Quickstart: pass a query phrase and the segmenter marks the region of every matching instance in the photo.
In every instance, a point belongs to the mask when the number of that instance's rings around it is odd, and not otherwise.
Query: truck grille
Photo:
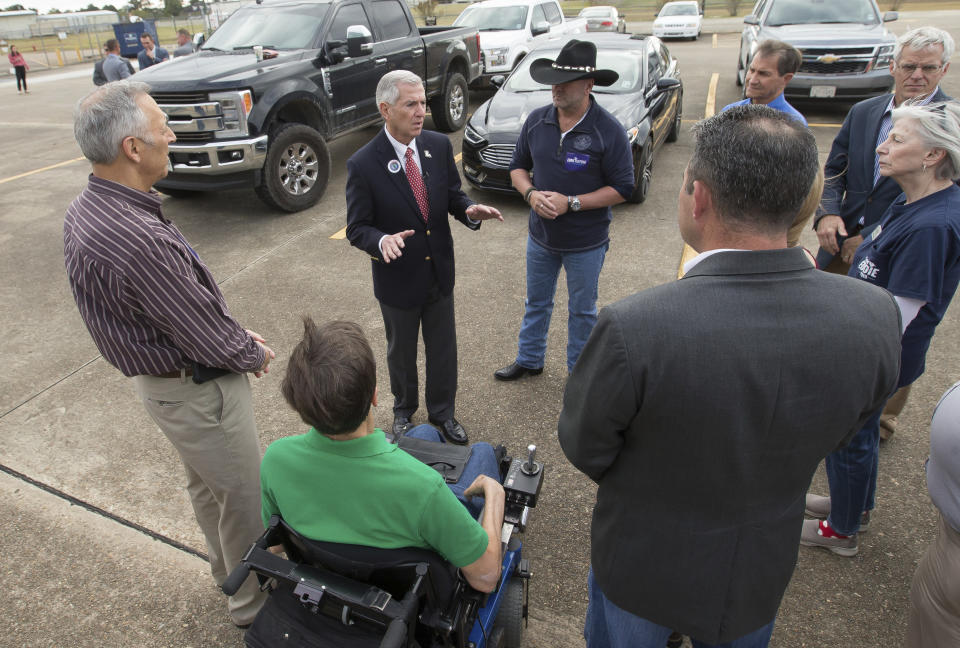
[[[201,103],[207,101],[207,94],[203,92],[185,92],[183,93],[151,93],[151,95],[158,104],[168,103],[171,104],[180,104]]]
[[[177,143],[199,143],[214,141],[214,134],[211,132],[197,132],[193,133],[185,132],[176,132]]]
[[[515,145],[495,144],[497,145],[491,145],[479,151],[479,156],[485,164],[496,167],[508,168],[512,160]]]
[[[860,47],[844,48],[837,50],[834,48],[806,48],[801,51],[805,59],[809,57],[815,58],[822,55],[827,54],[843,55],[848,56],[852,55],[867,56],[872,56],[875,49],[871,46],[866,47]]]
[[[811,74],[859,74],[865,72],[868,64],[866,61],[839,61],[835,63],[825,63],[814,61],[809,62],[804,61],[799,70],[800,73]]]

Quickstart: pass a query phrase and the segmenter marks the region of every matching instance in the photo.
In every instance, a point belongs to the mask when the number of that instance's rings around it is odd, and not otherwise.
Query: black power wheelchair
[[[307,540],[276,515],[272,517],[264,534],[253,544],[221,587],[228,596],[236,592],[252,571],[256,573],[262,589],[270,589],[268,599],[244,638],[250,648],[296,647],[301,648],[520,648],[527,615],[529,564],[522,556],[522,544],[515,534],[525,529],[530,511],[536,504],[544,477],[544,464],[535,460],[535,446],[530,445],[527,460],[502,456],[499,468],[506,497],[502,531],[503,557],[501,577],[496,589],[488,595],[472,589],[455,568],[433,551],[418,548],[386,549]],[[398,445],[454,482],[469,456],[470,448],[401,437]],[[281,545],[287,558],[271,552],[268,548]]]

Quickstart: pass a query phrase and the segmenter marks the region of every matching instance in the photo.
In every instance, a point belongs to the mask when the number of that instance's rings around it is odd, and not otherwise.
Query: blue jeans
[[[490,444],[483,442],[471,444],[472,452],[457,483],[447,483],[449,488],[474,516],[478,518],[485,502],[483,496],[475,496],[469,499],[464,496],[464,492],[480,474],[484,474],[500,482],[499,463],[496,458],[494,450]],[[410,429],[405,436],[441,443],[446,442],[437,429],[427,424],[421,424]]]
[[[546,353],[548,330],[553,308],[557,281],[561,266],[565,270],[568,289],[568,327],[567,364],[568,372],[572,370],[597,320],[598,278],[603,265],[608,244],[583,252],[557,252],[551,251],[538,244],[528,235],[526,255],[526,291],[525,312],[519,335],[517,364],[526,368],[537,369],[543,367]]]
[[[588,578],[589,600],[584,631],[587,648],[663,648],[673,629],[659,625],[621,609],[607,599],[595,581],[591,567]],[[770,623],[738,639],[720,644],[707,644],[691,638],[693,648],[764,648],[768,645],[774,626],[774,620]]]
[[[859,529],[862,511],[874,509],[878,469],[879,447],[879,421],[885,406],[881,405],[852,439],[849,445],[826,456],[825,466],[829,484],[831,508],[827,523],[840,535],[851,535],[857,533]]]

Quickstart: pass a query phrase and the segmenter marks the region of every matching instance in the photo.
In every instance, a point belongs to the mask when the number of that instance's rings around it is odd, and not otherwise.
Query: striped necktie
[[[405,154],[405,170],[408,181],[412,189],[423,218],[424,222],[428,222],[429,210],[429,205],[426,188],[421,174],[413,158],[413,149],[408,147]]]

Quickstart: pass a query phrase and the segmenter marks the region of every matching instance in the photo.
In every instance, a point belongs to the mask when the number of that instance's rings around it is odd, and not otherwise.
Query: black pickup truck
[[[375,86],[382,75],[397,68],[413,71],[422,78],[435,127],[448,132],[461,128],[467,120],[468,84],[480,74],[479,36],[475,28],[429,27],[418,29],[405,0],[266,0],[240,8],[232,14],[195,54],[148,68],[134,77],[151,85],[151,94],[167,115],[178,141],[170,146],[170,174],[155,186],[170,195],[252,186],[266,204],[289,213],[306,209],[321,199],[329,178],[331,161],[326,142],[347,132],[376,123],[380,118],[375,98]]]

